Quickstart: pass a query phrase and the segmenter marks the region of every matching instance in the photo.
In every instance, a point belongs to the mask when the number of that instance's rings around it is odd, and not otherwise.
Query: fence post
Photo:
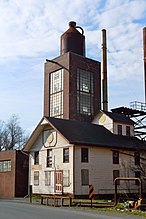
[[[29,193],[30,203],[32,203],[32,185],[29,185]]]

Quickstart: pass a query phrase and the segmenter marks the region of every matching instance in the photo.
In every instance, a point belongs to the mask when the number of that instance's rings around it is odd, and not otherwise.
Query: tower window
[[[134,153],[135,165],[140,165],[140,153],[139,152],[136,152]]]
[[[50,117],[55,117],[62,118],[63,116],[63,69],[59,70],[55,72],[51,73],[50,78]]]
[[[81,162],[83,162],[87,163],[88,161],[88,148],[81,148]]]
[[[136,171],[135,173],[135,177],[138,178],[142,177],[141,176],[141,172],[140,171]],[[135,185],[139,185],[139,181],[137,180],[135,180]]]
[[[11,160],[3,160],[5,161],[0,161],[0,172],[4,172],[11,171]]]
[[[39,171],[34,171],[34,185],[39,185]]]
[[[122,135],[122,125],[118,125],[117,127],[118,129],[118,135]]]
[[[119,152],[117,151],[113,151],[113,164],[119,164]]]
[[[130,126],[126,126],[126,136],[130,136]]]
[[[120,174],[119,170],[113,170],[113,181],[120,176]],[[118,180],[117,185],[120,185],[120,181],[119,182]]]
[[[94,94],[93,89],[93,73],[88,71],[83,70],[78,68],[77,71],[77,112],[81,114],[90,115],[94,114],[93,113],[93,98]]]
[[[84,185],[89,185],[89,170],[87,169],[81,169],[81,185],[86,186]]]
[[[69,148],[64,148],[63,151],[63,163],[69,163]]]
[[[39,164],[39,151],[35,151],[37,152],[34,152],[34,164],[37,165]]]
[[[51,171],[45,171],[45,184],[46,186],[51,185]]]
[[[46,167],[52,167],[52,149],[47,149],[47,158]]]

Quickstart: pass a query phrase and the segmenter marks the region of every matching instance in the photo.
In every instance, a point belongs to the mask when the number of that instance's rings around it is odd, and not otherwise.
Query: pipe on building
[[[139,198],[142,198],[142,179],[140,178],[134,178],[122,177],[118,177],[114,180],[115,184],[115,188],[114,201],[114,208],[117,204],[118,200],[117,195],[117,191],[118,181],[122,181],[120,180],[125,181],[135,181],[135,180],[139,181],[140,186],[139,184],[140,187],[139,194]]]
[[[145,96],[145,104],[146,102],[146,27],[144,27],[143,30],[143,43],[144,57],[144,82]]]
[[[103,109],[104,111],[108,111],[108,95],[107,80],[107,55],[106,40],[106,30],[104,29],[102,29],[102,91]]]

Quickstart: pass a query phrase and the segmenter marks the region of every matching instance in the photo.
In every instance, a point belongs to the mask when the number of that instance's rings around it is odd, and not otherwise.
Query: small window
[[[10,160],[6,160],[4,161],[0,161],[0,172],[7,172],[11,171],[11,161]]]
[[[52,167],[52,149],[47,149],[47,158],[46,167]]]
[[[66,187],[70,186],[70,170],[63,170],[63,186]]]
[[[141,172],[140,171],[136,171],[135,173],[135,177],[138,178],[142,177],[141,176]],[[139,181],[137,180],[135,180],[135,185],[139,185]]]
[[[39,151],[35,151],[37,152],[34,152],[34,164],[37,165],[39,164]]]
[[[39,185],[39,171],[34,171],[34,185]]]
[[[69,163],[69,148],[64,148],[63,151],[63,163]]]
[[[113,181],[120,176],[119,170],[113,170]],[[120,181],[119,182],[118,180],[117,185],[120,185]]]
[[[118,125],[117,127],[118,129],[118,135],[122,135],[122,125]]]
[[[84,185],[89,185],[89,170],[87,169],[82,169],[81,172],[81,183],[84,187]]]
[[[88,161],[88,148],[81,148],[81,162],[83,162],[87,163]]]
[[[45,184],[46,186],[51,185],[51,171],[46,171],[45,174]]]
[[[130,126],[126,126],[126,136],[130,136]]]
[[[93,102],[94,92],[93,76],[93,72],[91,72],[81,69],[78,68],[77,71],[77,113],[87,115],[93,115],[94,111],[94,100]]]
[[[113,164],[119,164],[119,151],[113,151]]]
[[[140,165],[140,153],[139,152],[135,152],[134,155],[135,161],[135,165]]]

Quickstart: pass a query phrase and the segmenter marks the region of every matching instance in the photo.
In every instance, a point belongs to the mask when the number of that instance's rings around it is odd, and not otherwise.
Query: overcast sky
[[[44,65],[46,58],[52,59],[60,55],[60,35],[67,30],[69,21],[76,21],[78,25],[84,28],[86,40],[86,57],[101,61],[101,30],[106,28],[107,32],[108,68],[108,83],[109,109],[121,106],[125,106],[129,107],[130,102],[135,101],[144,102],[144,79],[143,56],[143,29],[146,25],[146,0],[75,0],[71,1],[67,0],[0,0],[0,120],[7,121],[12,114],[16,114],[20,119],[22,128],[29,131],[32,130],[37,124],[43,116],[43,89]]]

